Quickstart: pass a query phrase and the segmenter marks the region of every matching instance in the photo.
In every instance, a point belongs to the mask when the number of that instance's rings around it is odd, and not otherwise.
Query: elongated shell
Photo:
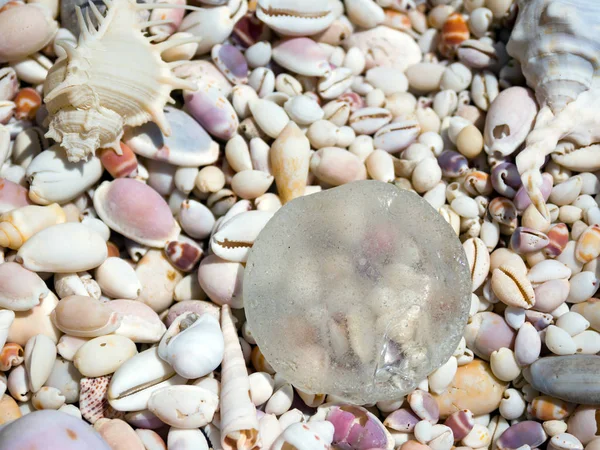
[[[94,5],[90,6],[99,24],[97,29],[86,24],[81,13],[77,10],[81,32],[76,49],[67,43],[61,44],[66,53],[59,58],[49,72],[44,85],[45,102],[49,113],[48,122],[49,130],[46,136],[55,140],[65,149],[70,160],[75,162],[94,154],[95,150],[102,147],[112,147],[117,154],[121,153],[119,142],[123,134],[123,126],[138,126],[150,121],[154,121],[165,135],[170,135],[170,128],[163,113],[163,108],[169,98],[170,91],[177,88],[194,89],[194,84],[174,77],[168,64],[161,59],[161,52],[172,46],[199,39],[175,40],[155,45],[151,45],[141,30],[148,24],[140,23],[137,14],[139,8],[134,0],[115,0],[110,2],[104,18]]]
[[[256,409],[250,398],[249,392],[250,388],[246,366],[229,305],[224,305],[221,310],[221,328],[223,333],[225,346],[223,361],[221,367],[221,390],[220,403],[221,425],[221,445],[226,450],[259,449],[260,445],[258,438],[259,425],[256,416]]]
[[[7,247],[18,250],[24,242],[36,233],[47,227],[66,222],[66,216],[63,210],[57,203],[46,206],[40,206],[32,205],[19,208],[6,213],[0,216],[0,246]]]
[[[528,85],[535,89],[537,99],[541,107],[547,105],[556,114],[581,93],[591,88],[600,67],[600,62],[597,57],[600,47],[597,30],[597,19],[600,15],[600,3],[593,0],[580,1],[574,0],[549,1],[543,0],[518,0],[519,15],[507,47],[508,53],[519,61]]]

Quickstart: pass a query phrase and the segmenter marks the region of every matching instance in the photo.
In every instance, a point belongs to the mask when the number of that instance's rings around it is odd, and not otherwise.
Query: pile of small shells
[[[534,124],[538,107],[517,63],[504,50],[518,11],[514,0],[190,0],[197,9],[154,9],[149,30],[155,42],[190,38],[162,52],[177,76],[197,83],[197,91],[173,92],[175,103],[164,111],[172,132],[166,137],[155,123],[125,129],[119,149],[102,148],[86,161],[69,162],[64,150],[49,140],[42,86],[54,60],[65,52],[56,40],[75,41],[79,30],[73,10],[79,0],[0,0],[0,426],[0,450],[37,448],[137,450],[232,449],[317,449],[370,450],[534,449],[546,444],[553,450],[598,450],[600,299],[594,299],[600,280],[600,180],[585,168],[595,164],[600,151],[574,155],[567,147],[545,163],[542,190],[552,218],[550,222],[529,201],[513,159]],[[446,219],[463,243],[472,270],[472,306],[464,337],[453,356],[405,398],[358,407],[329,396],[301,392],[276,373],[262,355],[244,318],[242,287],[245,261],[257,235],[278,208],[294,198],[369,177],[419,194]],[[187,0],[167,0],[171,5],[184,5]]]

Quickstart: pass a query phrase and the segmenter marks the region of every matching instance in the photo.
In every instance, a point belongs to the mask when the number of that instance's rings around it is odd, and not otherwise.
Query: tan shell
[[[43,206],[31,205],[12,210],[0,216],[0,246],[7,247],[18,250],[25,241],[38,232],[47,227],[66,222],[66,217],[65,213],[59,205],[55,203],[47,206]]]
[[[70,335],[80,337],[96,337],[112,333],[118,328],[121,322],[120,315],[105,304],[90,297],[74,295],[62,299],[51,314],[52,320],[57,327],[64,332]]]
[[[29,339],[38,334],[43,334],[49,337],[53,342],[57,342],[61,334],[60,330],[54,325],[50,317],[51,313],[55,308],[59,301],[55,294],[50,291],[40,302],[37,306],[28,311],[20,312],[15,312],[15,318],[13,323],[10,328],[8,335],[8,341],[19,344],[24,347]]]
[[[171,89],[195,89],[195,85],[174,76],[168,64],[161,59],[160,54],[168,48],[190,42],[197,42],[199,38],[175,39],[152,46],[141,30],[150,24],[139,22],[138,11],[148,5],[139,6],[133,0],[113,0],[109,4],[104,18],[93,4],[91,9],[100,25],[96,28],[87,25],[79,9],[77,11],[81,32],[76,49],[66,42],[62,44],[65,54],[59,58],[49,72],[44,85],[45,102],[49,113],[48,121],[49,130],[46,136],[53,139],[66,149],[69,159],[75,162],[89,157],[99,148],[109,147],[121,154],[119,143],[124,126],[138,126],[150,121],[154,121],[165,135],[170,135],[170,127],[163,113],[163,108],[168,100]],[[94,127],[87,127],[92,122]]]

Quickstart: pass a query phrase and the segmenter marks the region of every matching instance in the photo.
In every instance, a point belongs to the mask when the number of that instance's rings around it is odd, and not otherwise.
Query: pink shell
[[[176,239],[180,231],[179,226],[175,220],[167,203],[157,192],[142,182],[132,179],[123,178],[108,182],[104,182],[94,193],[94,206],[100,218],[113,230],[139,243],[152,247],[164,247],[167,242]]]
[[[0,177],[0,214],[20,207],[32,204],[28,197],[28,190],[22,186]]]

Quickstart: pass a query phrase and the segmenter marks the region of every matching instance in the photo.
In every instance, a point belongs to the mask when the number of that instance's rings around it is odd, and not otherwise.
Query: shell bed
[[[600,141],[598,81],[600,3],[592,0],[166,0],[162,3],[137,3],[133,0],[0,0],[0,450],[479,450],[600,450],[600,298]],[[386,302],[397,283],[380,283],[357,302],[359,314],[330,310],[344,288],[382,274],[353,262],[363,254],[373,256],[395,281],[407,281],[408,273],[387,267],[391,237],[378,223],[357,235],[360,223],[370,223],[351,192],[373,182],[396,197],[420,195],[440,217],[463,265],[461,289],[443,286],[464,299],[457,310],[431,312],[440,333],[459,317],[444,346],[435,346],[414,309],[404,315]],[[314,295],[316,307],[287,322],[252,316],[259,246],[274,247],[268,236],[295,237],[301,221],[290,221],[274,230],[283,214],[304,203],[316,205],[326,190],[341,201],[319,217],[335,218],[304,233],[295,245],[315,249],[311,256],[278,262],[285,250],[268,261],[278,269],[294,262],[282,278],[262,273],[272,310],[289,314],[290,292]],[[325,344],[333,349],[337,362],[377,360],[388,380],[407,387],[407,394],[356,405],[348,401],[357,392],[319,392],[285,374],[318,374],[324,386],[340,387],[342,378],[321,355]],[[427,254],[443,253],[420,215],[406,211],[419,242],[428,242]],[[385,353],[374,349],[366,323],[395,332]],[[275,337],[262,344],[267,331],[283,334],[290,348],[281,360],[272,358]],[[329,306],[326,344],[307,328],[324,317],[322,305]],[[409,358],[419,375],[412,379],[399,369]],[[446,356],[417,363],[430,349]],[[424,297],[427,286],[414,281],[411,289]],[[406,260],[418,253],[396,244]],[[342,375],[352,378],[353,364],[346,364]],[[338,236],[339,247],[319,237]],[[382,197],[372,200],[373,207],[386,207]],[[379,306],[377,317],[365,317],[374,306]],[[419,331],[419,347],[408,331]]]

